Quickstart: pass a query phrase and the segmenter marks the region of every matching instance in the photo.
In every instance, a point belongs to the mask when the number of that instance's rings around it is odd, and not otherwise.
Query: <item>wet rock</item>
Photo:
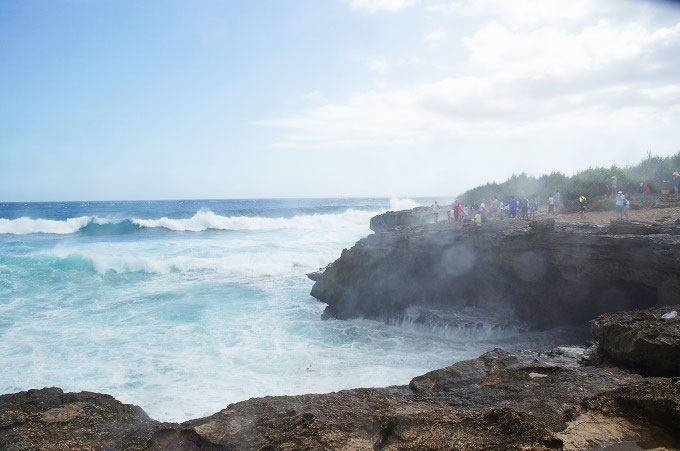
[[[662,318],[663,314],[673,310],[680,311],[680,304],[639,311],[629,311],[604,314],[591,322],[591,328],[593,335],[597,340],[604,351],[617,361],[635,368],[647,374],[680,376],[680,316],[667,319]]]
[[[511,353],[497,349],[472,360],[466,361],[414,378],[408,386],[356,389],[320,395],[282,396],[259,398],[233,404],[214,415],[181,423],[161,423],[151,420],[137,407],[118,403],[111,396],[92,393],[64,393],[58,389],[45,389],[0,396],[0,448],[5,449],[263,449],[509,449],[596,448],[626,440],[649,440],[660,435],[677,440],[679,380],[661,378],[645,379],[640,375],[601,361],[596,348],[564,347],[545,352],[524,351]],[[597,425],[610,425],[598,434]]]
[[[609,227],[609,233],[614,234],[652,235],[663,234],[680,235],[680,227],[677,227],[675,224],[671,225],[667,224],[641,221],[619,220],[612,220]]]
[[[146,442],[161,423],[150,419],[142,409],[136,406],[121,403],[109,395],[89,392],[65,393],[60,388],[45,388],[0,396],[0,449],[8,450],[63,449],[146,449]]]
[[[479,308],[489,311],[510,310],[533,327],[546,328],[573,322],[586,322],[605,312],[653,307],[673,303],[680,299],[680,238],[677,227],[638,222],[603,227],[591,224],[553,224],[550,220],[531,224],[493,222],[480,227],[437,225],[404,227],[376,232],[347,249],[313,285],[311,295],[328,305],[323,317],[345,319],[360,317],[379,319],[392,316],[398,317],[412,306],[455,311],[466,307]]]
[[[309,279],[316,282],[317,281],[321,278],[323,274],[331,265],[332,264],[328,264],[327,266],[323,268],[319,268],[319,270],[311,272],[306,274]]]
[[[370,229],[376,232],[405,226],[429,224],[433,223],[434,219],[432,209],[428,207],[417,207],[411,210],[391,211],[372,217],[370,221]],[[446,220],[446,213],[443,206],[440,215],[440,220]]]
[[[556,222],[554,218],[547,218],[549,219],[536,220],[529,222],[529,226],[531,230],[540,231],[545,231],[554,230]]]

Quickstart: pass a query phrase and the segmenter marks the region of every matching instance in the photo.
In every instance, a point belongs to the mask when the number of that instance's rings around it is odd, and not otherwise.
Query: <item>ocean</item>
[[[514,348],[546,347],[564,340],[559,331],[528,332],[520,327],[464,329],[399,322],[320,320],[325,305],[308,295],[313,283],[305,275],[330,263],[359,239],[369,234],[369,218],[384,211],[431,203],[431,199],[245,199],[238,200],[0,203],[0,394],[57,385],[67,391],[93,391],[111,394],[123,402],[137,404],[156,420],[181,421],[214,413],[231,403],[257,396],[329,392],[350,388],[407,384],[412,377],[478,355],[495,347]]]

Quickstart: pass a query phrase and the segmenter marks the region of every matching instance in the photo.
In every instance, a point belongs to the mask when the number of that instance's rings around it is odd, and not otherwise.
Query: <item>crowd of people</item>
[[[529,197],[519,197],[511,196],[504,200],[499,200],[497,196],[492,200],[483,201],[479,204],[473,203],[462,203],[456,200],[449,206],[441,207],[436,201],[432,206],[434,217],[434,223],[438,222],[443,207],[449,224],[461,223],[467,220],[480,225],[491,220],[513,220],[517,219],[532,220],[536,219],[539,209],[539,199],[537,195]],[[613,199],[616,219],[628,221],[631,208],[631,193],[622,191],[622,185],[617,176],[613,175],[605,178],[604,200]],[[555,193],[544,198],[547,208],[547,214],[556,216],[562,212],[565,207],[571,212],[578,211],[579,217],[584,220],[590,201],[585,194],[578,195],[575,200],[566,203],[558,189]],[[672,173],[672,181],[664,181],[660,194],[680,196],[680,170]],[[650,195],[653,191],[649,178],[645,176],[640,183],[640,192],[643,196]],[[600,196],[601,191],[597,190]]]
[[[537,195],[529,197],[518,197],[512,196],[504,201],[496,197],[492,200],[479,203],[462,203],[456,200],[449,206],[441,207],[436,200],[432,206],[435,223],[439,221],[440,213],[445,212],[449,224],[457,224],[468,220],[480,225],[491,220],[514,220],[518,219],[529,220],[535,220],[539,211],[539,199]],[[630,203],[630,195],[619,190],[614,193],[617,219],[629,219]],[[547,207],[547,215],[558,216],[564,208],[561,192],[557,191],[545,200]],[[577,200],[579,215],[584,220],[588,200],[585,195],[580,195]]]
[[[534,195],[529,198],[516,198],[512,196],[508,199],[504,201],[500,200],[496,197],[492,200],[475,204],[462,203],[456,200],[451,204],[450,208],[446,205],[445,209],[449,224],[461,223],[466,220],[470,220],[480,225],[491,220],[521,219],[530,220],[535,220],[539,210],[539,201],[538,196]],[[562,199],[559,190],[554,195],[550,195],[547,200],[548,213],[552,215],[556,215],[560,212]],[[434,223],[438,222],[442,208],[436,200],[432,206],[434,217]]]

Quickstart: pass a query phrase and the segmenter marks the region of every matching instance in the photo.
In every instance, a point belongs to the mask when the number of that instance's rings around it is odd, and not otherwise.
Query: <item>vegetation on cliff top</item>
[[[664,157],[648,155],[648,157],[636,165],[624,167],[613,166],[609,168],[601,167],[589,168],[571,176],[567,176],[557,171],[537,177],[531,176],[524,173],[514,175],[502,183],[493,182],[470,189],[458,197],[462,202],[477,203],[497,197],[504,200],[512,196],[528,197],[536,195],[543,199],[559,190],[566,199],[576,199],[579,195],[584,194],[589,198],[605,195],[612,176],[617,176],[619,189],[632,193],[640,191],[640,182],[647,177],[652,192],[658,192],[663,181],[674,181],[673,172],[680,170],[680,151],[672,156]]]

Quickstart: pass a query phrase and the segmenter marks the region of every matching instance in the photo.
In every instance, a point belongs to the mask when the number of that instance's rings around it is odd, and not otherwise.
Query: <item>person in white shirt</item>
[[[556,214],[555,211],[555,200],[553,196],[549,196],[548,201],[548,213],[553,215]]]
[[[624,219],[624,212],[625,196],[624,196],[622,191],[618,191],[618,192],[616,196],[616,205],[617,219]]]
[[[432,206],[434,215],[434,223],[437,223],[438,221],[438,216],[440,211],[440,207],[437,201],[436,200]]]

